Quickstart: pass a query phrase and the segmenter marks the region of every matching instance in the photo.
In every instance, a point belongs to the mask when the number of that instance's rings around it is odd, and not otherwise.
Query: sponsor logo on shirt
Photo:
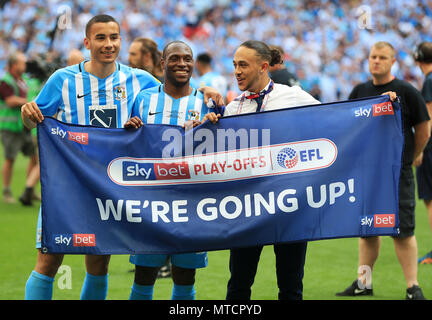
[[[93,105],[89,107],[89,121],[90,125],[107,128],[117,128],[117,106],[113,105],[107,105],[97,106]]]

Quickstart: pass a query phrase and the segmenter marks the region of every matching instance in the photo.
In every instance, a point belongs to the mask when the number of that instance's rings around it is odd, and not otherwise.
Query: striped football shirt
[[[44,116],[54,116],[59,120],[67,123],[98,126],[109,128],[121,128],[130,117],[134,101],[141,90],[156,86],[161,83],[146,71],[132,68],[116,62],[116,71],[102,80],[84,70],[85,61],[78,64],[60,69],[53,73],[35,100]]]
[[[190,95],[175,99],[164,92],[163,84],[159,85],[159,86],[144,90],[140,92],[135,102],[132,113],[132,116],[137,116],[141,118],[144,123],[155,124],[165,124],[181,126],[188,120],[202,120],[206,114],[210,112],[221,113],[221,108],[209,108],[204,102],[203,94],[196,89],[193,88]]]

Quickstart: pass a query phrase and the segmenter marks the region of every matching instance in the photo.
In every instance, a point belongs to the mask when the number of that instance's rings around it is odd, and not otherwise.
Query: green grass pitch
[[[35,232],[39,206],[38,202],[32,207],[24,207],[20,204],[11,205],[0,202],[0,300],[23,300],[25,284],[36,263]],[[356,278],[358,250],[358,238],[315,241],[309,243],[304,275],[304,300],[346,300],[351,298],[336,297],[335,292],[342,291]],[[355,299],[384,300],[395,300],[404,299],[406,286],[400,265],[394,252],[393,239],[384,236],[380,253],[373,275],[374,296]],[[197,271],[196,282],[197,300],[225,300],[226,286],[229,277],[228,264],[229,251],[225,250],[209,252],[209,267]],[[128,300],[133,279],[133,267],[128,260],[128,255],[117,255],[110,258],[108,300]],[[266,246],[263,251],[259,265],[256,279],[252,291],[252,300],[277,300],[277,292],[274,255],[272,246]],[[80,255],[66,255],[63,264],[70,267],[72,278],[71,287],[66,287],[61,274],[57,275],[54,284],[53,300],[74,300],[79,299],[81,288],[85,273],[84,257]],[[432,234],[428,225],[426,209],[422,202],[418,200],[416,212],[416,234],[420,256],[432,249]],[[15,165],[12,190],[16,199],[22,191],[25,183],[24,177],[27,159],[20,155]],[[418,278],[426,298],[432,299],[432,265],[419,265]],[[170,279],[158,279],[154,291],[154,300],[170,300],[172,284]],[[0,159],[4,158],[0,150]]]

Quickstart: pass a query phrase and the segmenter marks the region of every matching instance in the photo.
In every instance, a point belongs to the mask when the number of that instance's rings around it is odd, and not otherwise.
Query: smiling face
[[[121,45],[120,29],[117,23],[111,21],[106,23],[102,22],[95,23],[91,26],[87,36],[84,40],[84,43],[87,49],[90,50],[91,55],[91,59],[96,62],[103,64],[109,64],[114,63],[119,53]]]
[[[165,72],[165,81],[170,83],[177,87],[187,85],[192,75],[194,64],[192,52],[190,48],[186,44],[180,43],[174,43],[168,46],[165,50],[165,54],[161,61],[161,65]]]
[[[268,67],[268,62],[261,60],[254,49],[252,49],[242,46],[240,46],[237,50],[234,55],[233,63],[234,67],[234,71],[238,86],[241,91],[259,92],[264,89],[267,84],[269,79],[267,75]]]

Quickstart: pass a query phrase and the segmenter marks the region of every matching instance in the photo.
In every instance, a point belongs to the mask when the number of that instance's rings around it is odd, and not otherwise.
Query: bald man
[[[67,61],[67,65],[69,66],[81,63],[83,60],[84,62],[84,57],[81,51],[77,49],[73,49],[69,54]]]

